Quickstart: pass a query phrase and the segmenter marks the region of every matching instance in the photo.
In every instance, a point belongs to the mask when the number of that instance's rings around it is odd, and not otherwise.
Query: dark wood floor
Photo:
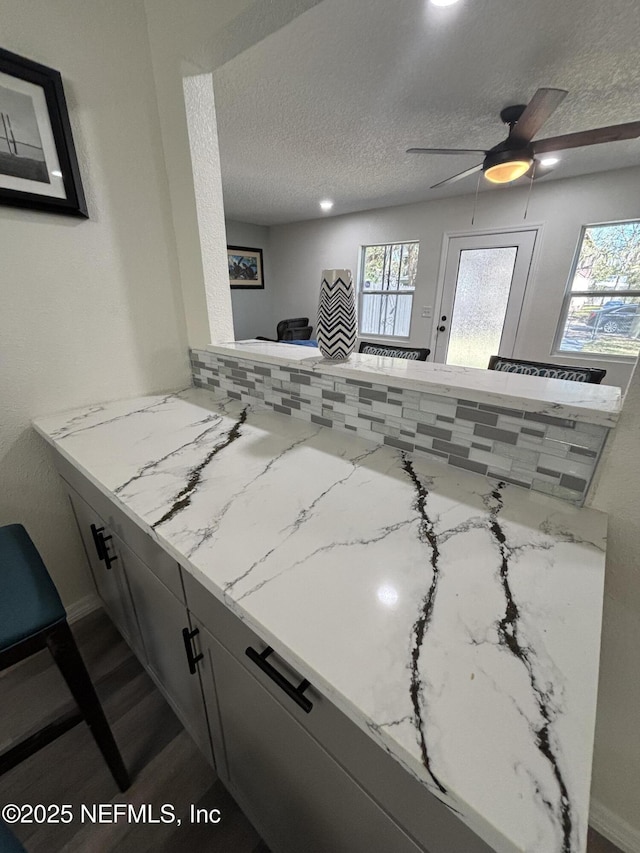
[[[71,824],[45,825],[16,824],[13,828],[29,853],[147,853],[201,853],[269,853],[266,846],[194,746],[169,706],[101,610],[84,618],[72,628],[134,782],[125,795],[119,793],[84,723],[78,726],[0,778],[0,805],[15,803],[71,804],[75,818]],[[71,708],[68,692],[46,651],[0,674],[0,750],[42,726],[46,721]],[[114,803],[151,804],[157,812],[162,804],[172,804],[183,824],[89,823],[82,824],[78,816],[81,804]],[[223,818],[217,826],[192,825],[187,818],[190,804],[198,808],[219,809]],[[621,853],[617,848],[590,830],[588,853]]]
[[[80,813],[80,804],[107,803],[152,804],[157,811],[162,804],[172,804],[183,821],[179,827],[173,824],[82,824],[77,816],[70,825],[16,825],[12,828],[29,853],[70,853],[76,851],[95,853],[156,851],[163,853],[209,851],[223,853],[269,853],[259,837],[196,748],[169,706],[101,610],[84,618],[72,628],[134,782],[125,795],[119,793],[84,723],[78,726],[0,778],[0,803],[71,803],[75,817]],[[0,749],[41,726],[47,720],[72,707],[68,693],[47,652],[43,652],[0,675]],[[191,825],[187,818],[190,803],[202,808],[219,809],[223,818],[217,826]]]

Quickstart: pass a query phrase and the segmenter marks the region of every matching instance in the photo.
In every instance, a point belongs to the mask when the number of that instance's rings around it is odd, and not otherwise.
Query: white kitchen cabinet
[[[113,548],[113,541],[102,517],[73,490],[68,489],[69,497],[83,543],[97,592],[108,614],[130,647],[141,661],[145,663],[145,654],[135,610],[131,597],[127,579],[122,562],[118,560]],[[104,553],[105,545],[107,549],[106,560]]]
[[[116,548],[127,576],[146,652],[147,669],[198,746],[209,762],[213,764],[208,726],[198,671],[197,654],[194,650],[193,638],[186,608],[132,551],[115,538]]]
[[[67,487],[98,594],[113,622],[160,689],[208,761],[213,764],[209,727],[204,706],[188,612],[185,605],[162,580],[167,579],[182,592],[179,567],[147,536],[144,549],[145,556],[156,562],[154,573],[113,530],[122,528],[116,519],[109,525],[73,488]],[[113,512],[108,512],[109,519],[113,519]]]
[[[284,708],[292,699],[283,692],[282,704],[263,687],[244,666],[223,647],[202,624],[198,622],[201,648],[210,661],[215,676],[216,694],[205,696],[210,715],[219,713],[223,732],[226,761],[223,780],[271,849],[280,853],[369,853],[373,850],[413,853],[423,851],[403,831],[333,759]]]
[[[77,495],[99,516],[103,525],[108,529],[108,534],[114,534],[132,550],[178,599],[184,602],[184,592],[179,566],[175,559],[165,552],[152,537],[138,526],[111,497],[107,496],[69,462],[58,454],[55,459],[56,465],[65,486],[71,496]]]

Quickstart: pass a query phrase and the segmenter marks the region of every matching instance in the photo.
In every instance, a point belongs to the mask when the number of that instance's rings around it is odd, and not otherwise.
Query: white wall
[[[273,281],[273,310],[275,316],[315,315],[321,270],[325,268],[349,268],[356,272],[360,245],[418,239],[420,243],[417,283],[411,329],[410,345],[429,345],[432,321],[420,318],[421,306],[434,305],[444,234],[542,224],[540,251],[527,292],[515,353],[517,357],[576,363],[581,357],[550,357],[565,288],[582,224],[640,216],[640,169],[627,169],[556,181],[535,183],[531,197],[527,221],[523,222],[528,190],[524,188],[501,188],[479,194],[475,225],[471,226],[473,195],[338,216],[270,228],[270,252]],[[632,365],[598,358],[598,364],[608,369],[607,383],[626,387]]]
[[[245,0],[143,0],[146,11],[164,154],[170,189],[173,219],[186,315],[188,343],[193,347],[202,347],[215,340],[227,340],[232,336],[232,309],[228,286],[224,221],[217,144],[217,129],[211,105],[207,104],[202,115],[192,109],[187,117],[183,87],[183,77],[212,71],[307,10],[320,0]],[[202,99],[204,91],[198,84],[192,94]],[[213,142],[206,151],[202,144],[207,138]]]
[[[275,334],[275,325],[279,319],[283,319],[284,315],[274,320],[273,313],[273,295],[277,283],[272,279],[269,246],[269,231],[267,227],[229,220],[226,223],[227,243],[231,245],[254,248],[263,248],[263,270],[265,286],[264,290],[231,290],[235,336],[238,340],[255,337],[259,335],[273,338]]]
[[[216,343],[234,339],[232,311],[228,277],[221,174],[212,76],[209,72],[185,77],[183,86],[192,170],[192,176],[199,240],[199,257],[202,273],[202,281],[197,293],[199,303],[196,315],[203,328],[202,342]],[[183,289],[189,341],[194,346],[192,331],[194,315],[193,306],[194,289]]]
[[[62,73],[91,221],[0,207],[2,286],[0,293],[0,523],[23,522],[31,532],[67,605],[91,592],[79,539],[45,445],[29,425],[33,417],[90,403],[190,384],[186,338],[174,236],[142,0],[110,0],[109,4],[79,0],[0,0],[2,47],[57,69]]]
[[[188,344],[194,348],[210,344],[216,312],[221,316],[222,329],[231,328],[231,303],[228,296],[217,305],[209,305],[207,301],[207,276],[210,288],[220,298],[222,282],[226,282],[226,255],[219,167],[217,176],[208,169],[206,162],[192,163],[192,157],[183,82],[185,76],[211,70],[211,63],[201,55],[205,40],[230,23],[237,14],[250,5],[251,0],[189,0],[185,3],[178,3],[173,0],[143,0],[147,19],[149,41],[157,98],[163,149],[168,178],[186,318]],[[191,115],[191,140],[217,134],[217,127],[211,127],[208,107],[203,116]],[[194,164],[197,171],[200,194],[200,212],[196,198]],[[212,156],[217,160],[217,140],[212,147]]]
[[[636,367],[627,392],[620,421],[605,452],[589,502],[609,514],[609,540],[607,554],[604,615],[595,753],[592,791],[594,818],[602,820],[605,831],[611,827],[620,834],[611,840],[627,841],[627,848],[621,844],[622,849],[640,850],[640,679],[638,662],[640,639],[640,429],[640,367]]]

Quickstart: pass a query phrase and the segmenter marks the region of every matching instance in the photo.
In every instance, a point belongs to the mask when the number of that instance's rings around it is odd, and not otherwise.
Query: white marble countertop
[[[605,515],[426,461],[328,429],[189,389],[179,393],[115,402],[37,420],[36,429],[215,596],[222,600],[265,641],[274,645],[312,684],[380,744],[499,853],[581,853],[585,851],[595,716],[604,572]]]
[[[516,409],[610,427],[617,423],[622,403],[622,393],[620,388],[608,385],[598,385],[510,373],[354,353],[347,361],[334,363],[321,357],[315,348],[255,340],[247,340],[207,346],[207,351],[223,356],[246,358],[255,361],[307,370],[329,376],[347,378],[503,406]]]

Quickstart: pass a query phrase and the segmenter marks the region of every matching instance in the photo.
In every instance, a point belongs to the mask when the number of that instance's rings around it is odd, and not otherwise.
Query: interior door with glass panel
[[[443,290],[439,313],[436,318],[437,332],[434,357],[436,362],[469,367],[486,368],[491,355],[512,356],[527,281],[531,264],[537,231],[531,230],[449,238],[446,258]]]

